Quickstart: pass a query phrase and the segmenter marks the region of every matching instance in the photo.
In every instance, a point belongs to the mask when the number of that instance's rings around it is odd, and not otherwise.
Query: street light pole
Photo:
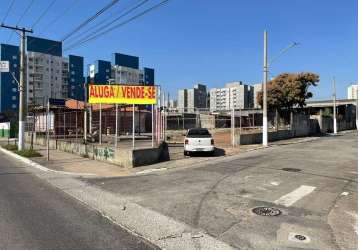
[[[268,62],[268,34],[266,30],[264,32],[264,54],[263,75],[263,82],[262,86],[263,92],[263,140],[263,146],[266,147],[268,146],[268,129],[267,108],[267,85],[268,81],[269,65],[292,48],[299,45],[299,43],[295,42],[294,42],[280,52],[278,55]]]
[[[27,85],[27,81],[25,67],[25,60],[26,56],[25,47],[26,37],[26,33],[33,33],[33,30],[24,28],[8,26],[1,23],[1,27],[13,30],[20,31],[21,40],[20,45],[20,73],[19,96],[19,116],[18,145],[18,149],[19,151],[24,149],[25,147],[24,133],[25,131],[25,110],[26,104],[25,97],[25,93]]]
[[[336,109],[336,84],[335,77],[333,77],[333,120],[334,134],[337,134],[337,126]]]
[[[264,147],[268,147],[268,130],[267,111],[267,91],[268,71],[268,49],[267,42],[268,44],[267,37],[267,32],[265,29],[264,34],[264,56],[263,75],[263,87],[262,85],[263,91],[263,135],[262,142]]]

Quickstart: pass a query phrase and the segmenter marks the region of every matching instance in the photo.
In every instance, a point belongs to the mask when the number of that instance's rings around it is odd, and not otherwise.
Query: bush
[[[12,151],[17,154],[21,156],[29,158],[34,157],[38,157],[43,156],[40,153],[34,150],[30,149],[26,149],[19,151],[17,145],[7,144],[9,145],[3,145],[2,147],[7,150]]]
[[[17,145],[9,144],[7,145],[3,145],[2,147],[7,150],[12,151],[16,151],[18,149]]]
[[[34,150],[28,149],[24,149],[26,150],[22,150],[20,151],[16,150],[15,153],[21,156],[29,158],[34,157],[38,157],[43,156],[40,153]]]

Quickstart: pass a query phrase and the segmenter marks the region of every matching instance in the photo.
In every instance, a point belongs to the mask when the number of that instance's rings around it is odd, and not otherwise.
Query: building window
[[[75,75],[75,71],[71,71],[71,75]]]
[[[17,58],[17,56],[13,55],[12,58],[14,60],[18,59]]]
[[[71,78],[71,82],[75,82],[75,79]]]
[[[72,64],[69,66],[72,68],[75,66]]]
[[[109,73],[109,69],[106,69],[106,73]]]
[[[16,100],[16,96],[12,96],[12,100]]]
[[[13,64],[13,67],[16,68],[17,68],[17,64]]]
[[[12,104],[12,108],[15,109],[17,107],[16,104]]]
[[[12,92],[16,92],[18,90],[16,88],[12,88]]]

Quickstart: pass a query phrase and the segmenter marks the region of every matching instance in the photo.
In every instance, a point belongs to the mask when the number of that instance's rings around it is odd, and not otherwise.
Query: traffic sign
[[[9,72],[9,61],[0,61],[0,72]]]
[[[50,105],[59,106],[65,106],[65,101],[66,100],[62,99],[49,98],[49,103]]]

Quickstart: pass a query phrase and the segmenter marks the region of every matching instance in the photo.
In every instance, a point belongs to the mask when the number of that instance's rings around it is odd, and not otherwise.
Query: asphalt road
[[[358,132],[334,137],[324,137],[314,141],[276,147],[246,153],[236,157],[219,159],[214,158],[200,166],[164,171],[138,176],[88,180],[89,183],[97,185],[103,189],[117,194],[127,199],[205,232],[239,249],[358,249]],[[282,212],[277,216],[260,216],[253,213],[251,209],[263,206],[277,208]]]
[[[129,233],[79,202],[41,180],[32,174],[26,171],[25,167],[20,164],[13,161],[0,153],[0,249],[42,249],[46,250],[55,249],[145,249],[157,249],[155,247],[143,240]]]

